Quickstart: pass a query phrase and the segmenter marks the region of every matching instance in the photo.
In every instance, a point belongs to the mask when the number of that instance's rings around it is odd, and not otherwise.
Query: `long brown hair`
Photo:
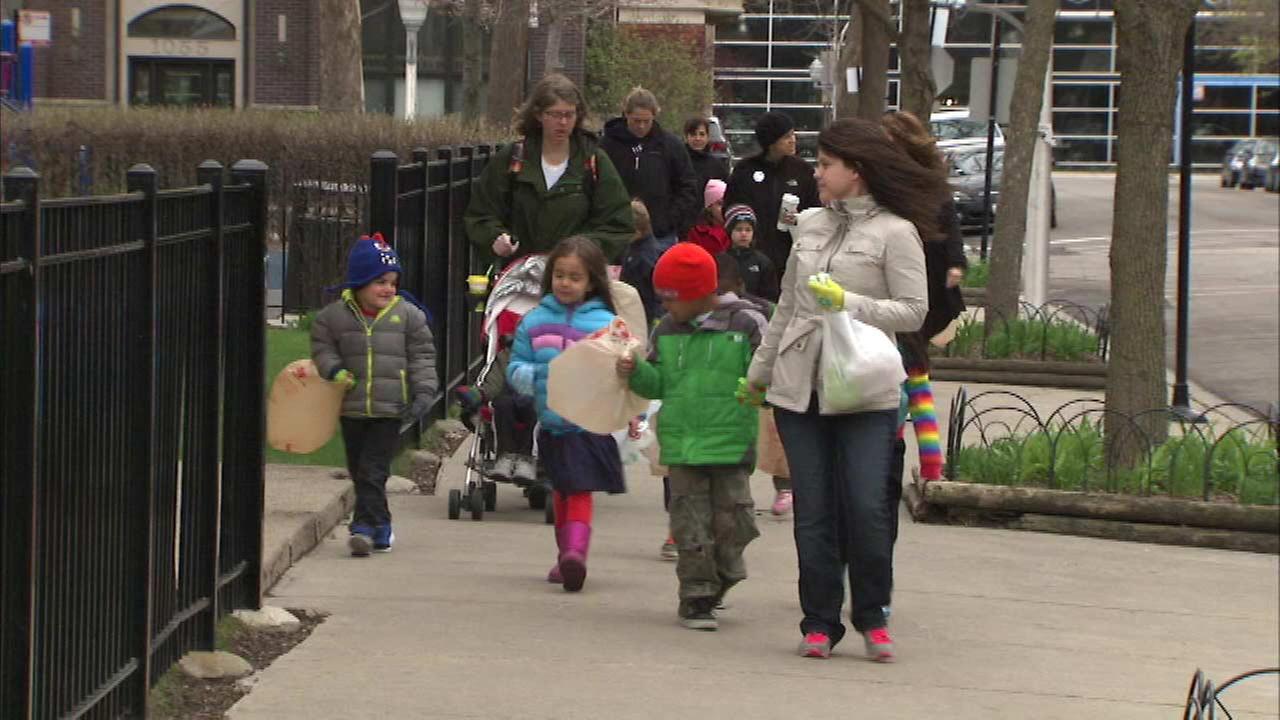
[[[544,296],[552,293],[552,286],[555,264],[561,257],[576,256],[586,268],[590,284],[584,300],[599,298],[611,312],[616,312],[610,289],[607,261],[599,245],[593,240],[581,235],[574,235],[561,240],[553,249],[547,259],[542,282],[542,292]]]
[[[939,225],[939,210],[951,195],[945,172],[924,168],[889,138],[888,134],[878,123],[858,118],[839,119],[819,133],[818,144],[820,150],[841,160],[847,166],[856,170],[867,186],[868,190],[877,203],[914,224],[923,241],[940,241],[942,237]]]
[[[588,112],[584,97],[579,88],[566,76],[559,74],[550,74],[541,79],[533,88],[524,104],[517,110],[514,125],[515,132],[522,137],[542,136],[541,114],[561,100],[575,106],[576,114],[574,132],[581,131]]]
[[[884,114],[879,123],[889,134],[890,138],[914,160],[927,169],[939,172],[945,172],[946,168],[941,155],[937,148],[936,140],[917,116],[907,111],[897,111]]]

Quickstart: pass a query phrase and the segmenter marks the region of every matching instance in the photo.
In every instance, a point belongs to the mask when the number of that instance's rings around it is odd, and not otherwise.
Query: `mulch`
[[[220,720],[231,706],[251,690],[253,675],[239,679],[204,680],[190,677],[175,665],[161,681],[152,695],[151,717],[163,720]],[[291,631],[269,630],[258,630],[242,627],[230,638],[224,649],[245,659],[254,669],[255,674],[302,642],[328,616],[324,613],[305,609],[287,608],[299,620],[301,626]]]

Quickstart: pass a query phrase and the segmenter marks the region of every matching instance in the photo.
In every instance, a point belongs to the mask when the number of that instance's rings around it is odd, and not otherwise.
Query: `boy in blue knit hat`
[[[422,418],[438,388],[434,343],[426,312],[411,295],[397,288],[402,271],[397,254],[378,234],[360,237],[350,252],[341,298],[325,307],[313,320],[311,335],[312,358],[320,376],[348,387],[342,406],[341,426],[349,471],[355,486],[356,500],[348,544],[353,556],[368,556],[370,551],[389,552],[394,541],[385,488],[391,464],[397,452],[402,426]]]

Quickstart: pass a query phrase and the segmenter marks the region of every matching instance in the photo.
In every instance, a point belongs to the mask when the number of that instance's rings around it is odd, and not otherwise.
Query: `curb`
[[[274,549],[264,549],[261,580],[264,596],[269,594],[275,584],[291,566],[319,544],[351,511],[354,505],[354,488],[349,484],[344,489],[336,493],[322,509],[312,513],[300,514],[300,526],[282,543]]]

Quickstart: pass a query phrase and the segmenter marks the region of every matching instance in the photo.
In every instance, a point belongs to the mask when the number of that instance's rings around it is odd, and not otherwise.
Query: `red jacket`
[[[730,244],[729,236],[721,226],[699,223],[691,227],[683,240],[701,246],[714,256],[727,250]]]

